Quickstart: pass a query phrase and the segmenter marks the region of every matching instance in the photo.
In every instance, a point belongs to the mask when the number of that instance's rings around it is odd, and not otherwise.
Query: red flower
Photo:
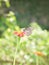
[[[33,53],[37,55],[39,56],[41,56],[45,55],[41,52],[37,51]]]
[[[23,37],[25,33],[26,32],[19,32],[15,31],[14,34],[20,37]]]

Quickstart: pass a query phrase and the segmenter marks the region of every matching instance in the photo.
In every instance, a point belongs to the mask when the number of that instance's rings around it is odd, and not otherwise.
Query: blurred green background
[[[0,0],[0,65],[15,65],[15,63],[16,62],[17,65],[39,65],[37,64],[42,65],[49,65],[49,0]],[[28,32],[27,33],[26,36],[25,36],[21,38],[17,37],[17,34],[16,36],[12,33],[15,31],[19,31],[23,30],[24,28],[24,32]],[[43,53],[45,55],[43,56],[39,56],[33,53],[35,51],[39,52],[37,51],[39,51]],[[16,49],[18,49],[18,51],[15,56]],[[28,34],[30,35],[27,36],[27,34]],[[18,44],[18,48],[17,46]],[[13,61],[15,60],[15,62]],[[40,63],[39,61],[40,59]]]
[[[24,27],[29,25],[28,24],[35,21],[41,25],[41,27],[48,29],[49,29],[49,0],[11,0],[13,1],[9,0],[10,2],[10,4],[11,6],[7,8],[4,2],[2,5],[2,8],[0,10],[0,14],[4,14],[10,12],[8,11],[13,11],[14,12],[18,22],[17,22],[19,26],[20,24],[20,27]],[[24,25],[22,25],[23,23]],[[24,23],[25,23],[26,24],[24,24]]]

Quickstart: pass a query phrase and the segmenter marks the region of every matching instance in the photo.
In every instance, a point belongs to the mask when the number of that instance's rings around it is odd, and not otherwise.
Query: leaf
[[[10,4],[8,0],[5,0],[5,3],[7,7],[10,7]]]

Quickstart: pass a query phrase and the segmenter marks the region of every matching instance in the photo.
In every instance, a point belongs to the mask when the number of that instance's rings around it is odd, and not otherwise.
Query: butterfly
[[[31,27],[27,27],[29,28],[24,28],[23,30],[26,34],[28,37],[32,32],[33,28]]]

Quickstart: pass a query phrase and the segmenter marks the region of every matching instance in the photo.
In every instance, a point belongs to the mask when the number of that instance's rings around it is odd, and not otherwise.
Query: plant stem
[[[14,55],[13,65],[17,65],[15,64],[16,62],[16,50],[15,52],[15,57]]]
[[[13,64],[14,65],[16,65],[16,54],[18,50],[18,43],[19,45],[18,41],[19,43],[18,38],[17,36],[17,43],[14,55]]]
[[[39,65],[38,59],[38,55],[36,55],[36,65]]]

